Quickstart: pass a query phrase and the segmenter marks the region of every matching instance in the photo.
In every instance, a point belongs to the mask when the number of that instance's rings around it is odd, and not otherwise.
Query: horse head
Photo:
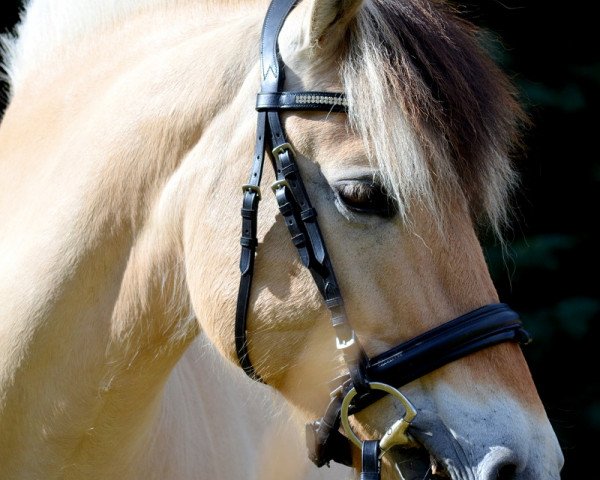
[[[505,78],[480,50],[474,32],[442,6],[419,2],[334,2],[317,0],[303,3],[287,18],[279,37],[279,52],[286,71],[284,90],[307,92],[308,102],[325,102],[321,112],[294,112],[283,115],[290,146],[317,213],[344,298],[349,323],[354,327],[367,356],[371,358],[469,311],[498,301],[475,231],[483,218],[498,230],[507,215],[506,201],[516,177],[507,158],[522,116]],[[420,412],[411,427],[413,439],[408,448],[395,448],[386,463],[387,471],[410,469],[422,473],[427,469],[456,478],[556,478],[563,460],[519,347],[504,342],[455,361],[405,385],[402,390]],[[294,221],[284,198],[281,216],[269,204],[261,218],[254,293],[251,297],[244,344],[236,353],[247,372],[280,390],[298,409],[314,414],[325,409],[333,381],[347,371],[328,321],[329,311],[287,239],[285,224]],[[236,358],[231,335],[224,335],[223,320],[235,316],[229,307],[226,315],[216,313],[231,302],[232,287],[220,277],[230,259],[224,253],[221,267],[201,272],[199,278],[215,277],[212,288],[202,288],[192,300],[209,309],[203,329],[228,357]],[[356,414],[352,422],[362,438],[380,438],[402,410],[391,396]],[[334,113],[324,92],[346,91],[349,115]],[[311,234],[291,227],[296,246]],[[213,234],[212,252],[231,233]],[[262,57],[263,84],[272,67]],[[283,167],[274,159],[278,181]],[[272,35],[266,22],[263,37]],[[263,150],[260,126],[257,141]]]
[[[383,455],[383,478],[558,479],[563,458],[518,344],[520,325],[515,319],[506,331],[484,329],[481,339],[468,330],[466,349],[431,350],[433,331],[456,343],[478,308],[499,302],[476,233],[485,222],[498,232],[507,218],[507,197],[516,181],[508,156],[523,117],[507,80],[481,50],[474,27],[456,18],[445,3],[425,0],[304,0],[287,16],[268,13],[277,23],[271,43],[271,61],[259,58],[264,6],[251,4],[135,2],[103,7],[65,2],[60,15],[46,15],[46,4],[39,0],[30,4],[17,41],[9,41],[12,98],[0,130],[2,247],[0,358],[0,475],[15,478],[192,477],[214,457],[225,458],[230,449],[214,447],[207,425],[220,425],[222,432],[244,431],[244,438],[252,438],[254,423],[236,410],[249,381],[225,372],[216,381],[233,384],[224,398],[212,398],[213,385],[196,375],[186,350],[201,331],[225,358],[278,391],[309,422],[339,400],[330,431],[349,456],[343,460],[360,469],[360,453],[336,430],[347,419],[346,435],[379,440],[400,418],[407,421],[400,440]],[[275,87],[300,94],[282,103],[313,105],[313,109],[260,107],[257,135],[256,95],[278,65],[286,66]],[[253,265],[253,282],[240,297],[240,196],[255,202],[263,195],[256,223],[245,203],[241,252]],[[384,363],[402,364],[405,346],[428,345],[427,368],[388,369]],[[265,167],[263,184],[274,183],[276,203],[248,172],[264,156],[265,142],[273,148],[274,171]],[[254,455],[250,444],[239,452],[216,478],[237,478]],[[307,196],[285,180],[280,156],[292,159]],[[376,367],[383,371],[394,395],[372,397]],[[353,387],[366,402],[346,415],[342,403]],[[287,198],[297,205],[310,198],[310,208],[286,209]],[[336,325],[344,325],[347,338],[331,327],[332,310]],[[197,395],[202,397],[203,415],[194,410]],[[265,136],[284,134],[285,145]],[[229,445],[243,440],[221,433]],[[501,339],[489,343],[489,332]]]

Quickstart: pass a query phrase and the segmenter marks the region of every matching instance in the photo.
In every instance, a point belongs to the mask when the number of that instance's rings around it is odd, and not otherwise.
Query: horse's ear
[[[308,11],[309,17],[308,40],[310,47],[329,47],[336,46],[346,31],[351,20],[355,17],[364,0],[309,0],[310,6]]]
[[[301,21],[301,31],[296,30],[295,34],[291,34],[295,37],[294,44],[302,50],[316,50],[321,51],[335,49],[342,40],[350,22],[354,18],[361,7],[363,0],[304,0],[295,14],[303,17]]]

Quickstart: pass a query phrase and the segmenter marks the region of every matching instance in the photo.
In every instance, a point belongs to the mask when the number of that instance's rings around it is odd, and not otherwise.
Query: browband
[[[342,112],[344,113],[348,111],[348,103],[345,95],[341,93],[304,91],[302,92],[287,92],[261,93],[257,94],[256,110],[260,112],[273,110],[277,111],[281,110],[294,111],[307,111],[312,110],[321,111]]]

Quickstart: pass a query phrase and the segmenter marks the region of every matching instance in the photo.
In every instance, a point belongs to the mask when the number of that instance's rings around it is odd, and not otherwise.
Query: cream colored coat
[[[11,99],[0,134],[0,479],[137,479],[344,478],[348,469],[316,470],[308,465],[300,437],[302,421],[319,415],[328,398],[327,382],[343,369],[321,300],[309,276],[300,267],[273,202],[264,200],[260,218],[260,245],[250,327],[250,351],[259,372],[294,405],[298,423],[266,387],[252,384],[222,358],[233,358],[233,322],[238,278],[240,185],[245,183],[255,127],[254,98],[258,85],[256,46],[265,5],[207,5],[194,1],[67,2],[34,0],[28,8],[18,41],[10,42]],[[435,325],[496,298],[463,197],[458,191],[444,209],[449,215],[442,230],[426,208],[413,207],[391,222],[356,216],[335,202],[330,185],[378,173],[344,115],[291,115],[285,122],[293,143],[302,156],[301,167],[314,200],[351,315],[369,353],[374,354]],[[557,478],[562,457],[518,347],[502,345],[462,360],[406,387],[405,392],[418,407],[434,412],[464,454],[452,477],[486,479],[505,464],[515,464],[525,478]],[[362,2],[315,0],[301,5],[286,24],[281,41],[282,52],[290,68],[289,87],[342,89],[332,58]],[[404,160],[428,178],[419,139],[400,116],[391,126]],[[398,415],[390,401],[383,401],[360,417],[355,425],[362,435],[381,433]],[[409,452],[401,452],[385,465],[385,479],[394,477]],[[441,467],[452,470],[451,454],[439,453]],[[222,354],[216,357],[208,341]]]

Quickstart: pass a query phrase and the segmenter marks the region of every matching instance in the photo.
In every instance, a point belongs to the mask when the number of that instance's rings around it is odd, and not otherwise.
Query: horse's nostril
[[[514,480],[516,477],[516,465],[512,464],[507,464],[503,466],[498,470],[497,479],[498,480]]]

